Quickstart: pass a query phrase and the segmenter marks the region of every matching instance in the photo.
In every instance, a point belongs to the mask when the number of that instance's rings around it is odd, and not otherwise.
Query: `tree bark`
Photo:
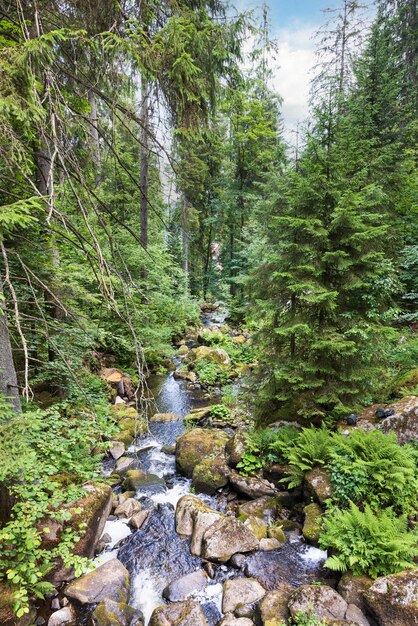
[[[0,393],[6,395],[15,410],[21,411],[21,403],[17,383],[17,377],[13,359],[9,332],[7,322],[4,300],[2,283],[0,280]]]
[[[140,203],[141,233],[140,238],[142,245],[146,250],[148,246],[148,182],[149,160],[149,82],[143,72],[141,79],[141,126],[140,149]]]
[[[90,105],[90,133],[92,144],[92,154],[94,167],[95,181],[96,188],[100,183],[101,178],[100,175],[100,149],[98,125],[98,120],[96,95],[90,88],[88,91],[88,98]]]
[[[183,199],[182,218],[182,236],[183,258],[183,270],[185,277],[186,290],[188,288],[189,278],[189,217],[190,203],[185,195]]]

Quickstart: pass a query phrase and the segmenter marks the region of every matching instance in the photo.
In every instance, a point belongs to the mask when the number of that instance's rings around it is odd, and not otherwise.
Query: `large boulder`
[[[273,496],[276,492],[276,488],[265,479],[257,477],[242,476],[234,470],[231,470],[229,480],[234,489],[250,498],[256,499],[265,496]]]
[[[404,444],[412,440],[418,440],[418,396],[407,396],[401,400],[387,407],[395,411],[394,415],[385,418],[380,422],[379,427],[385,433],[395,432],[399,444]]]
[[[332,490],[330,473],[325,469],[321,467],[315,467],[315,468],[307,472],[304,477],[305,488],[309,496],[313,496],[318,503],[324,504],[326,500],[330,498],[332,494]]]
[[[246,451],[247,445],[244,432],[239,430],[228,442],[225,450],[228,463],[231,467],[235,468],[242,458]]]
[[[208,626],[202,609],[198,603],[190,600],[186,601],[176,602],[166,606],[161,606],[153,611],[150,621],[149,626]]]
[[[262,626],[283,626],[286,622],[289,615],[288,606],[289,599],[292,592],[292,588],[282,583],[279,588],[268,593],[261,602],[258,607],[258,611]]]
[[[373,584],[373,579],[366,575],[361,575],[355,576],[350,573],[345,573],[342,577],[337,588],[338,593],[345,599],[348,604],[356,605],[358,607],[364,612],[366,609],[365,594]]]
[[[365,594],[365,599],[366,605],[371,614],[380,626],[412,626],[418,623],[418,568],[404,571],[399,573],[377,579]]]
[[[320,523],[323,512],[320,506],[316,503],[312,503],[303,508],[305,517],[303,526],[302,533],[305,539],[312,545],[317,546],[319,541],[320,533]]]
[[[291,596],[288,606],[291,616],[294,617],[300,612],[312,613],[317,619],[330,620],[344,620],[348,607],[346,601],[333,589],[327,585],[304,585],[296,590]]]
[[[205,532],[202,539],[202,557],[211,561],[220,562],[224,562],[229,560],[233,554],[250,552],[258,548],[259,542],[252,530],[244,525],[244,523],[231,516],[232,517],[223,517],[211,525]]]
[[[196,492],[200,492],[212,495],[220,488],[227,485],[230,471],[223,458],[221,457],[207,457],[200,462],[194,469],[192,474],[193,480],[192,485]]]
[[[230,437],[224,431],[216,429],[204,429],[196,428],[178,437],[176,443],[176,461],[178,470],[186,476],[191,478],[195,467],[206,457],[210,456],[214,457],[219,456],[224,457],[225,447]]]
[[[222,605],[222,613],[234,613],[239,605],[250,605],[258,601],[265,596],[266,592],[257,580],[249,578],[236,578],[238,579],[229,580],[224,583],[224,587]]]
[[[194,363],[197,363],[203,360],[210,361],[222,366],[229,366],[231,362],[230,358],[228,354],[224,349],[205,346],[199,346],[194,348],[189,352],[188,359]]]
[[[203,570],[197,570],[178,579],[170,583],[163,591],[163,597],[171,602],[184,600],[193,592],[202,590],[208,585],[209,579],[207,573]]]
[[[210,508],[207,504],[197,497],[186,495],[178,501],[176,509],[176,530],[179,535],[191,537],[191,553],[200,557],[202,549],[202,540],[206,530],[216,522],[224,517],[223,514]]]
[[[68,585],[65,591],[65,595],[76,600],[82,604],[93,604],[103,602],[106,600],[113,600],[116,602],[126,602],[127,595],[129,588],[129,573],[123,565],[118,559],[112,559]]]

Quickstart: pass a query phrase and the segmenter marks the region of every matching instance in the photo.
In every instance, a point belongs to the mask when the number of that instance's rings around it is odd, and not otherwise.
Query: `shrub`
[[[353,501],[359,505],[363,502],[367,502],[373,510],[378,510],[383,507],[393,507],[396,513],[408,513],[416,508],[416,497],[418,486],[415,451],[409,446],[401,446],[397,444],[396,437],[393,433],[386,435],[378,430],[367,432],[360,429],[352,432],[349,437],[334,437],[334,447],[331,453],[330,467],[334,501],[340,505],[347,505],[349,501]]]
[[[353,502],[349,502],[349,509],[341,510],[334,508],[330,509],[323,520],[323,532],[320,538],[320,546],[324,549],[333,549],[337,553],[328,558],[325,564],[328,568],[341,572],[351,571],[355,575],[367,574],[374,578],[394,573],[415,566],[413,561],[418,555],[418,538],[416,533],[408,532],[406,516],[397,518],[391,509],[375,513],[367,504],[363,513]]]
[[[321,428],[304,428],[300,433],[294,445],[290,447],[287,457],[287,461],[292,467],[292,473],[284,481],[289,482],[289,487],[293,487],[298,485],[302,482],[304,473],[316,466],[325,464],[329,460],[333,443],[333,434],[324,427]]]
[[[237,467],[241,474],[246,475],[250,475],[255,473],[261,469],[269,462],[287,462],[288,453],[293,444],[298,433],[296,428],[285,426],[276,431],[269,429],[255,429],[248,432],[245,436],[247,444],[247,450]]]
[[[211,417],[214,417],[219,419],[228,421],[228,420],[231,416],[231,410],[226,406],[222,404],[217,404],[219,405],[213,405],[210,410],[210,413]]]
[[[199,377],[200,382],[205,386],[209,386],[222,385],[227,383],[229,379],[229,374],[222,366],[208,360],[203,359],[196,364],[195,370]]]

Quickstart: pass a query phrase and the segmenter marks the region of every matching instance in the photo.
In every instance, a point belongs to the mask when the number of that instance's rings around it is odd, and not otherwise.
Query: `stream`
[[[181,419],[174,422],[150,422],[150,435],[139,439],[128,449],[128,454],[135,455],[142,470],[164,479],[164,483],[152,484],[136,493],[136,497],[150,513],[144,525],[134,533],[124,520],[107,521],[104,532],[113,537],[109,549],[97,558],[97,565],[116,556],[127,568],[131,577],[130,605],[143,611],[146,626],[154,609],[165,603],[162,593],[167,584],[186,574],[202,568],[204,561],[190,554],[190,541],[177,535],[175,529],[175,508],[179,499],[190,492],[191,480],[182,476],[176,471],[175,456],[162,451],[162,447],[175,444],[176,438],[184,432],[183,418],[194,408],[209,403],[200,390],[189,389],[186,382],[176,380],[172,372],[162,376],[154,376],[150,382],[150,388],[154,395],[157,413],[176,413]],[[214,564],[213,577],[206,589],[191,595],[201,604],[209,626],[215,626],[221,617],[222,585],[225,580],[246,575],[254,577],[267,589],[274,589],[280,581],[295,586],[323,579],[326,574],[322,567],[326,553],[304,543],[303,538],[295,533],[289,533],[288,539],[279,549],[269,552],[257,552],[246,557],[240,570],[227,565]],[[214,508],[223,512],[228,504],[226,497],[195,494]],[[227,313],[216,311],[203,318],[203,323],[208,326],[222,324]],[[177,368],[181,363],[181,358],[177,357],[173,360]]]

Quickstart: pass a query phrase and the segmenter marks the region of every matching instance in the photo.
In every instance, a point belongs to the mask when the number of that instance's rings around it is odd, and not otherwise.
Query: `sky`
[[[291,140],[298,123],[307,118],[310,81],[313,75],[313,69],[315,61],[313,36],[326,19],[321,9],[335,5],[335,0],[267,0],[265,4],[269,5],[272,37],[278,41],[279,50],[278,57],[273,66],[273,85],[275,89],[283,98],[282,112],[286,131],[286,137],[289,143],[295,143]],[[234,4],[238,10],[256,9],[262,5],[263,0],[235,0]]]

